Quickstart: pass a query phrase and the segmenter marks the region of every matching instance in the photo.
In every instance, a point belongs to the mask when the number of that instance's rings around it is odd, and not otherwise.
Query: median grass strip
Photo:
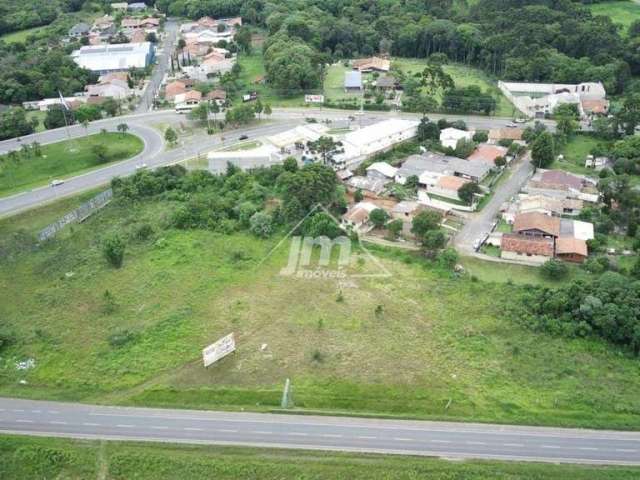
[[[198,479],[243,480],[319,479],[328,480],[356,479],[377,480],[411,479],[448,480],[453,479],[480,480],[506,478],[513,480],[584,480],[596,478],[604,480],[629,480],[638,478],[640,471],[633,467],[611,466],[607,467],[488,461],[450,461],[412,456],[399,456],[311,451],[180,445],[131,442],[103,442],[80,440],[0,436],[0,477],[8,479],[61,478],[86,478],[156,480],[181,478]]]
[[[0,156],[0,196],[4,196],[45,184],[54,179],[58,179],[81,173],[107,164],[116,161],[130,158],[140,153],[145,146],[139,137],[131,134],[109,133],[101,133],[70,140],[41,146],[39,157],[29,143],[29,149],[17,151],[13,154],[7,154]],[[95,148],[101,144],[105,150],[99,154]]]
[[[266,410],[277,407],[285,378],[292,378],[296,408],[409,417],[618,428],[639,428],[640,378],[635,357],[599,341],[563,339],[526,330],[509,317],[508,304],[521,291],[519,286],[503,283],[510,279],[522,283],[541,282],[536,270],[515,266],[491,265],[492,273],[480,272],[465,260],[463,264],[479,281],[438,270],[418,255],[377,247],[369,248],[392,273],[390,279],[357,279],[355,288],[338,287],[334,281],[281,276],[279,272],[288,262],[288,244],[260,263],[280,240],[280,235],[264,241],[242,233],[225,235],[205,230],[177,230],[166,227],[178,202],[167,199],[121,204],[116,201],[82,224],[70,226],[51,242],[35,249],[28,217],[19,216],[0,226],[0,251],[9,253],[0,266],[0,287],[10,301],[0,302],[3,335],[10,341],[0,356],[0,395],[110,403],[224,409]],[[206,345],[233,331],[239,346],[235,354],[204,370],[199,351]],[[127,240],[124,266],[117,271],[107,265],[103,257],[101,239],[116,232]],[[34,358],[35,368],[17,371],[16,362]],[[30,213],[40,226],[47,218]],[[142,239],[139,231],[152,231]]]

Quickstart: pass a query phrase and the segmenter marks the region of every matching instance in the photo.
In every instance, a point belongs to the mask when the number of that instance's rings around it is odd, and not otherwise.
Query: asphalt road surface
[[[456,459],[468,458],[566,463],[640,465],[640,433],[456,423],[387,420],[317,416],[241,413],[97,406],[78,404],[10,399],[0,399],[0,433],[113,440],[125,440],[323,450],[347,451],[432,456]]]

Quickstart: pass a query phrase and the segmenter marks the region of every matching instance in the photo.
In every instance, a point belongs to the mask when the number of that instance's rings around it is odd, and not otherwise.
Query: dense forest
[[[64,12],[73,12],[79,10],[86,2],[84,0],[0,0],[0,34],[46,25],[50,24]]]

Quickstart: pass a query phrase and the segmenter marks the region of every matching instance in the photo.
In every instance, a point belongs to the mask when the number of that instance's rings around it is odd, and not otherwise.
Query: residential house
[[[473,136],[473,132],[458,129],[449,127],[442,130],[440,134],[440,142],[443,146],[448,148],[455,149],[459,140],[471,140]]]
[[[398,81],[394,77],[390,75],[382,75],[376,79],[375,84],[376,88],[387,91],[392,90],[398,90],[400,86]]]
[[[398,169],[385,162],[375,162],[366,168],[367,177],[373,179],[378,179],[390,182],[394,180],[397,170]]]
[[[345,73],[344,84],[344,88],[345,92],[363,91],[362,75],[360,71],[350,71]]]
[[[399,219],[405,222],[411,222],[418,213],[426,208],[426,206],[416,201],[401,201],[394,206],[391,212],[391,217],[394,219]]]
[[[580,103],[581,109],[584,115],[588,116],[601,115],[606,115],[609,110],[609,101],[605,99],[582,99]]]
[[[101,97],[119,99],[124,99],[130,96],[132,92],[128,85],[128,81],[115,78],[113,78],[94,85],[87,85],[86,89],[88,97]]]
[[[174,97],[174,101],[177,107],[194,107],[200,104],[202,97],[202,93],[197,90],[190,90],[186,92],[178,94]]]
[[[595,238],[594,231],[594,227],[593,223],[569,219],[562,218],[560,222],[560,237],[570,237],[585,241],[591,240]]]
[[[436,184],[428,188],[427,189],[427,195],[431,194],[458,201],[460,200],[458,193],[459,189],[464,185],[470,182],[469,180],[456,176],[450,176],[442,176],[437,180]]]
[[[568,262],[578,263],[582,263],[588,258],[588,249],[586,241],[581,239],[570,237],[561,237],[556,240],[555,249],[555,253],[557,257]]]
[[[376,71],[379,72],[388,72],[390,69],[390,60],[385,58],[377,57],[371,57],[369,58],[357,59],[352,61],[352,68],[359,71],[363,73]]]
[[[554,239],[542,236],[533,236],[504,233],[501,239],[501,258],[509,260],[520,261],[530,263],[541,264],[554,257]]]
[[[80,22],[82,23],[75,24],[68,32],[68,36],[72,38],[79,38],[84,37],[89,35],[91,28],[91,26],[86,23]]]
[[[592,168],[597,171],[599,171],[610,166],[612,162],[608,157],[601,156],[599,157],[595,157],[595,159],[593,155],[587,155],[585,162],[585,168]]]
[[[188,90],[192,89],[195,84],[194,80],[188,79],[180,79],[171,82],[166,85],[165,90],[165,99],[169,101],[174,101],[177,95],[186,93]]]
[[[225,91],[221,89],[215,89],[206,94],[205,99],[210,102],[215,102],[220,106],[224,105],[225,101],[226,101],[227,95]]]
[[[352,171],[348,169],[343,169],[345,170],[340,170],[336,171],[336,175],[338,179],[342,182],[344,182],[353,177],[354,175]]]
[[[519,143],[523,143],[522,134],[523,136],[524,131],[522,128],[512,127],[504,127],[506,128],[490,129],[488,135],[489,143],[497,143],[501,140],[510,140]]]
[[[114,2],[116,3],[111,3],[110,6],[113,11],[126,11],[128,7],[128,2]]]
[[[380,208],[371,202],[363,201],[351,207],[342,217],[342,226],[346,228],[350,228],[356,231],[366,231],[370,230],[369,221],[369,216],[372,211]]]
[[[360,190],[364,196],[371,197],[378,197],[385,189],[385,187],[389,182],[385,180],[371,178],[362,176],[353,176],[347,180],[346,185],[349,191],[353,192]]]
[[[438,179],[443,176],[456,176],[479,183],[490,173],[491,169],[489,165],[479,162],[473,162],[455,157],[442,155],[437,153],[429,152],[419,155],[413,155],[409,157],[396,172],[395,181],[401,184],[405,184],[407,179],[411,176],[418,176],[420,185],[427,188],[436,184]]]
[[[135,2],[133,3],[129,3],[128,6],[128,10],[130,11],[139,12],[144,10],[149,7],[143,2]]]
[[[484,143],[478,145],[474,151],[466,160],[474,162],[476,161],[485,163],[493,167],[495,166],[495,160],[500,157],[505,158],[505,161],[507,155],[508,149],[500,146]]]
[[[537,212],[528,212],[526,213],[518,214],[515,218],[513,226],[513,232],[525,236],[539,236],[551,238],[556,238],[560,236],[560,227],[561,219],[557,217],[547,215]]]

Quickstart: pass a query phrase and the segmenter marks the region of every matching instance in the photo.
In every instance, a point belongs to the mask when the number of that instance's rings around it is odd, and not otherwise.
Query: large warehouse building
[[[77,64],[81,67],[99,73],[105,73],[117,71],[126,71],[132,68],[144,68],[150,65],[154,60],[155,51],[153,45],[149,42],[144,42],[140,43],[135,43],[91,46],[85,46],[80,49],[73,52],[72,57]]]

